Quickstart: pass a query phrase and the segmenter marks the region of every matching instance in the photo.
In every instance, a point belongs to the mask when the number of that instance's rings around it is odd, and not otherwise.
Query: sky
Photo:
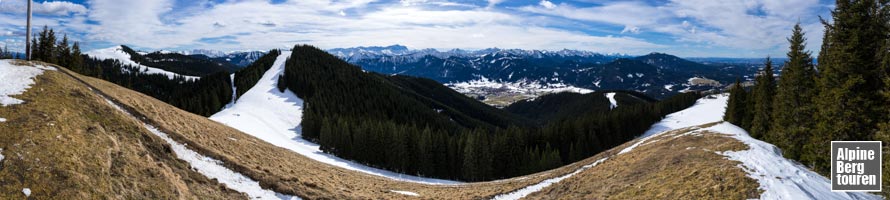
[[[570,0],[538,0],[518,1],[496,0],[403,0],[395,1],[373,0],[90,0],[48,1],[34,0],[33,32],[37,32],[45,25],[69,36],[71,40],[79,41],[84,51],[123,44],[147,51],[205,49],[228,51],[289,48],[296,44],[309,44],[324,48],[401,45],[414,49],[433,48],[443,50],[457,48],[473,50],[493,47],[547,50],[575,49],[606,53],[640,55],[652,52],[662,52],[685,57],[785,57],[792,26],[799,22],[807,34],[808,49],[816,53],[820,47],[824,28],[819,20],[820,16],[828,20],[835,2],[823,0],[646,0],[642,1]],[[26,0],[0,0],[0,44],[18,52],[24,49]]]

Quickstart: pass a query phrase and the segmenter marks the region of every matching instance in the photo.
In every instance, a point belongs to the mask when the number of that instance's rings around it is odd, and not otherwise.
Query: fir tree
[[[802,30],[799,24],[794,26],[792,36],[788,40],[790,44],[790,50],[787,54],[789,59],[784,66],[779,80],[775,98],[773,104],[772,116],[773,120],[768,137],[770,142],[782,148],[786,157],[799,160],[803,145],[808,141],[813,127],[812,117],[815,112],[812,103],[815,93],[815,71],[812,58],[810,52],[805,50],[805,45],[806,39]]]
[[[754,88],[752,92],[753,94],[753,113],[751,125],[749,131],[752,137],[761,138],[768,132],[771,120],[772,103],[775,92],[775,79],[773,75],[772,61],[767,57],[764,68],[756,78]]]
[[[887,33],[887,18],[879,15],[883,5],[873,0],[849,1],[838,1],[835,9],[832,13],[833,23],[823,22],[827,29],[824,43],[827,43],[822,50],[818,69],[819,76],[816,82],[820,91],[816,99],[818,110],[816,128],[809,144],[813,146],[812,152],[807,152],[814,160],[814,169],[819,172],[825,174],[829,172],[830,165],[829,161],[830,141],[835,140],[871,140],[877,130],[877,119],[883,119],[887,114],[886,110],[881,110],[879,104],[881,98],[878,92],[885,86],[880,76],[878,53]]]

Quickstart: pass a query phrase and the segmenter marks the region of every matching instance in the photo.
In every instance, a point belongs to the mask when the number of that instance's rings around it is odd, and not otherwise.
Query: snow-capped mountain
[[[663,53],[656,53],[635,57],[617,54],[604,54],[587,51],[573,50],[545,51],[541,50],[504,49],[491,48],[472,51],[457,49],[445,51],[430,49],[409,50],[404,46],[395,45],[387,47],[362,47],[327,50],[332,54],[361,67],[366,70],[387,74],[399,74],[430,78],[454,87],[475,81],[502,83],[513,85],[535,85],[547,88],[563,88],[567,86],[597,90],[634,90],[659,98],[685,91],[716,89],[729,84],[737,78],[747,78],[757,70],[757,65],[732,63],[728,64],[718,63],[703,64]],[[467,88],[454,88],[460,90]]]
[[[216,50],[200,49],[193,49],[195,50],[177,51],[158,51],[164,53],[177,53],[185,55],[196,56],[200,56],[202,55],[219,62],[224,62],[233,64],[239,67],[244,67],[252,63],[260,57],[267,53],[263,51],[235,51],[225,52]]]

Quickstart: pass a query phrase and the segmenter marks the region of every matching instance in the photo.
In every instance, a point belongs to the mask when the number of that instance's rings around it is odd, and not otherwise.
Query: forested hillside
[[[657,101],[638,92],[632,92],[618,91],[614,92],[604,91],[600,91],[586,94],[582,94],[570,92],[564,92],[542,96],[535,99],[520,101],[512,104],[504,109],[510,112],[524,117],[542,122],[565,119],[589,112],[606,112],[612,109],[612,105],[606,95],[610,93],[614,93],[614,98],[618,105],[624,106],[628,105],[645,104]]]
[[[54,30],[45,27],[33,41],[33,59],[59,65],[81,74],[99,78],[148,95],[187,111],[201,115],[208,116],[218,111],[231,99],[231,81],[227,72],[223,71],[208,74],[197,80],[184,78],[180,76],[169,77],[162,74],[150,74],[142,72],[135,66],[125,65],[120,60],[108,59],[103,60],[92,58],[81,53],[78,42],[70,44],[64,35],[61,41],[57,40]],[[139,55],[125,46],[124,50]]]
[[[271,67],[275,60],[280,54],[280,50],[271,50],[270,52],[264,55],[251,64],[244,68],[236,72],[234,76],[234,83],[236,91],[237,96],[241,96],[251,88],[253,87],[266,71]]]
[[[482,104],[427,79],[398,76],[388,76],[362,70],[312,46],[299,45],[295,47],[286,65],[283,85],[292,90],[305,101],[302,125],[304,138],[319,143],[323,151],[372,166],[404,173],[433,177],[475,181],[503,178],[532,173],[556,167],[588,157],[596,153],[627,141],[647,130],[649,126],[668,113],[690,106],[699,96],[693,93],[679,95],[656,104],[643,101],[620,106],[612,110],[585,112],[573,118],[537,126],[529,126],[530,119]]]
[[[130,59],[142,65],[174,72],[178,74],[194,76],[204,76],[219,72],[229,73],[238,69],[238,67],[230,63],[217,61],[205,56],[192,56],[175,53],[156,52],[141,54],[137,52],[128,46],[122,45],[123,51],[130,55]]]
[[[830,174],[830,141],[861,141],[882,140],[885,155],[890,144],[890,71],[890,45],[890,28],[888,28],[890,9],[884,1],[865,0],[861,1],[838,1],[832,13],[832,20],[823,22],[825,26],[824,39],[818,58],[818,66],[813,65],[811,52],[805,50],[806,39],[800,25],[796,25],[789,40],[790,46],[787,60],[777,83],[773,76],[770,63],[758,76],[754,87],[748,91],[739,86],[733,87],[725,119],[746,129],[755,137],[774,144],[782,149],[785,157],[797,160],[824,175]],[[890,176],[890,157],[884,155],[884,177]],[[885,177],[883,184],[885,197],[890,195],[890,182]]]

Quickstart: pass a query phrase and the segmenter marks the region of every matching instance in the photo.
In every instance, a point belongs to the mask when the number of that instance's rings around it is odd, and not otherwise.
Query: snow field
[[[290,150],[317,161],[346,169],[396,180],[426,184],[457,184],[461,182],[408,175],[375,168],[367,166],[322,152],[319,145],[303,139],[301,135],[300,123],[302,118],[303,100],[289,90],[279,91],[276,84],[280,74],[284,73],[284,64],[292,53],[284,50],[270,69],[266,71],[256,85],[240,97],[234,104],[211,116],[210,119],[239,130],[276,146]]]

